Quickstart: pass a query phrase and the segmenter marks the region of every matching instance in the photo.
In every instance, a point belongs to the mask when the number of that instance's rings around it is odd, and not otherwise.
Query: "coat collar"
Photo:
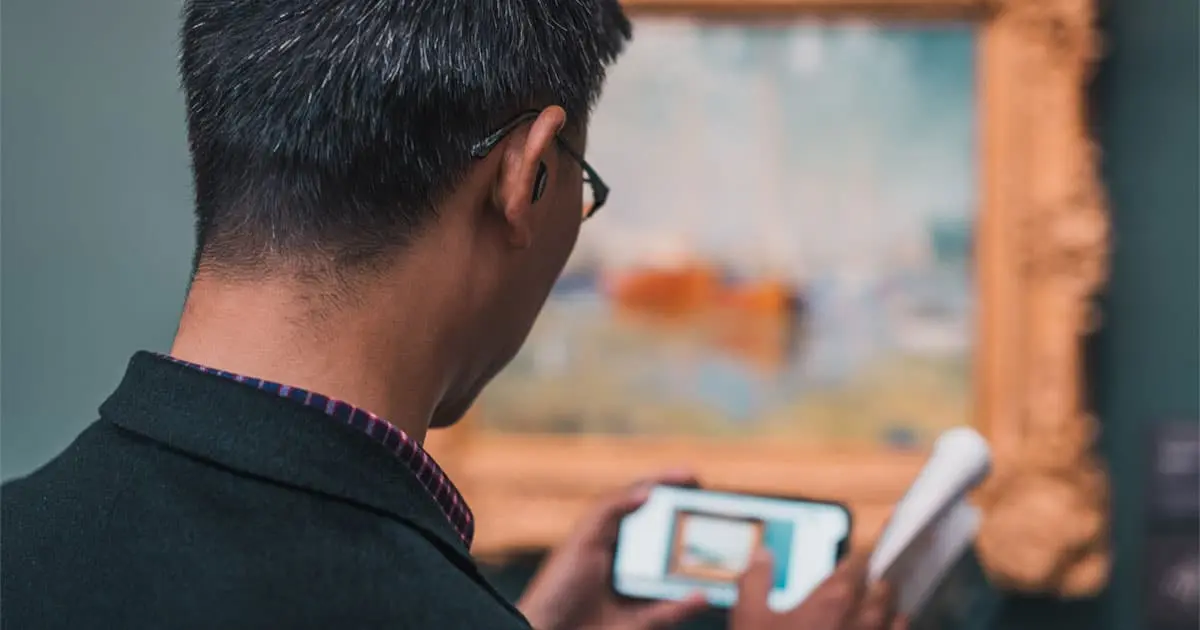
[[[135,354],[119,387],[100,408],[102,419],[172,448],[231,469],[310,492],[336,497],[378,511],[406,523],[443,550],[444,554],[474,574],[477,570],[464,544],[433,499],[406,465],[368,436],[351,426],[329,420],[320,410],[210,374],[206,374],[147,352]]]

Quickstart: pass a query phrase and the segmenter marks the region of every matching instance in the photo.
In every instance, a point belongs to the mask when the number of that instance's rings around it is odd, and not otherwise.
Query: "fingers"
[[[908,619],[902,615],[898,615],[893,621],[890,630],[908,630],[909,628]]]
[[[617,517],[622,517],[635,510],[643,504],[653,488],[660,485],[695,487],[699,485],[698,479],[695,473],[689,469],[679,468],[663,471],[642,479],[614,495],[608,503],[610,510],[616,513]]]
[[[685,469],[675,469],[662,472],[642,480],[604,500],[593,517],[589,519],[589,526],[585,527],[585,532],[597,542],[606,544],[616,539],[620,520],[643,505],[654,487],[660,485],[697,486],[699,481],[693,471]]]
[[[866,576],[868,555],[856,553],[837,567],[830,577],[817,587],[804,603],[789,613],[799,619],[815,616],[831,627],[846,627],[857,628],[852,624],[858,621],[859,607],[866,589]]]
[[[838,565],[833,572],[814,592],[813,596],[828,596],[838,599],[857,601],[861,598],[866,587],[866,574],[869,555],[864,553],[855,553]]]
[[[879,582],[871,586],[859,610],[856,620],[851,627],[857,630],[893,630],[895,618],[895,599],[893,590],[887,583]]]
[[[836,588],[849,596],[852,600],[857,601],[863,597],[868,585],[867,580],[868,565],[870,556],[870,552],[855,552],[839,565],[826,583],[831,584]]]
[[[675,469],[667,470],[642,480],[640,483],[652,485],[669,485],[691,487],[699,487],[699,480],[695,472],[687,468],[677,468]]]
[[[636,620],[631,626],[646,630],[665,630],[676,627],[697,615],[708,608],[708,601],[702,593],[696,593],[683,600],[659,602],[651,605],[637,615]]]
[[[738,601],[752,602],[756,605],[760,603],[765,606],[774,582],[773,559],[770,552],[766,548],[760,547],[754,551],[747,569],[741,577],[738,584]]]
[[[870,552],[862,551],[858,551],[853,553],[838,565],[830,579],[838,578],[847,580],[856,583],[861,587],[865,587],[868,565],[870,556]]]

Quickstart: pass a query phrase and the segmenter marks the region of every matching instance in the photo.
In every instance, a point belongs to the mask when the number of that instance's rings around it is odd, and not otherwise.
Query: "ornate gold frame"
[[[1092,0],[624,0],[629,12],[752,16],[770,13],[864,16],[881,19],[966,19],[980,23],[979,72],[983,211],[978,234],[978,277],[981,301],[976,376],[977,425],[989,436],[995,455],[994,474],[976,498],[985,515],[977,549],[988,573],[1000,586],[1079,597],[1099,592],[1109,576],[1107,476],[1093,451],[1095,421],[1084,407],[1081,341],[1095,323],[1091,298],[1106,278],[1109,226],[1097,170],[1096,149],[1088,134],[1085,92],[1099,49]],[[559,541],[592,498],[668,464],[691,463],[706,484],[753,491],[824,497],[847,501],[856,514],[856,544],[869,544],[923,461],[923,455],[760,443],[731,445],[697,441],[607,437],[498,436],[474,432],[469,420],[457,428],[431,434],[430,447],[464,491],[480,522],[475,552],[485,555],[549,546]]]

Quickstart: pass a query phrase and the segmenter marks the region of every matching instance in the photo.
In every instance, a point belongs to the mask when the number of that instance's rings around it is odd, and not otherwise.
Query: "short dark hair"
[[[527,108],[562,105],[570,122],[581,125],[598,96],[608,67],[630,37],[632,27],[615,0],[187,0],[183,9],[181,66],[194,178],[197,244],[195,263],[233,269],[257,268],[276,255],[302,262],[311,254],[340,266],[361,264],[410,239],[434,216],[436,204],[462,180],[471,163],[470,148],[509,116]]]

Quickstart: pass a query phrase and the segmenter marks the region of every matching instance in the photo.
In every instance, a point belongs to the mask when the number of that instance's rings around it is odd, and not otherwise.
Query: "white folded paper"
[[[983,481],[990,469],[991,457],[987,441],[973,429],[962,427],[944,432],[936,441],[931,456],[906,494],[897,505],[869,560],[868,575],[871,581],[885,579],[897,589],[897,609],[906,616],[915,614],[936,588],[947,572],[973,542],[979,526],[979,512],[966,502],[966,495]]]

